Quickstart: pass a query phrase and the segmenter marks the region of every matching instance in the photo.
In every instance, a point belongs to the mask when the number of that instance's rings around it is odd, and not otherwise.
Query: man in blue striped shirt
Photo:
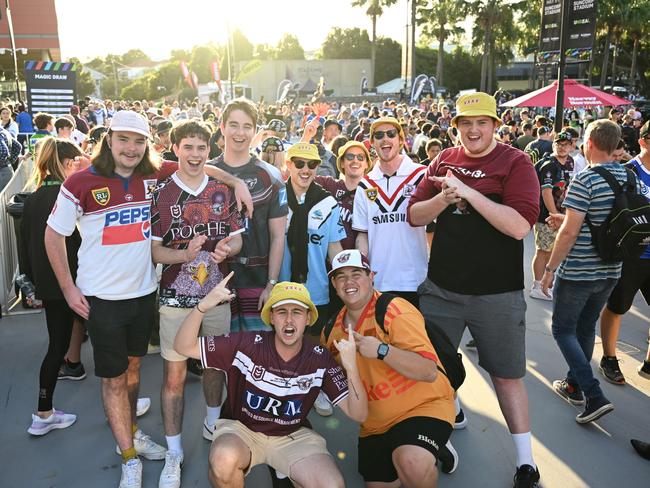
[[[593,421],[612,411],[614,407],[603,393],[590,365],[595,339],[595,327],[601,311],[621,274],[621,262],[605,263],[596,252],[585,216],[595,225],[600,225],[609,214],[613,206],[614,194],[607,182],[594,171],[587,169],[577,175],[570,185],[563,204],[566,214],[558,233],[553,250],[542,279],[542,291],[547,293],[555,278],[553,297],[552,333],[569,367],[569,371],[565,380],[556,380],[553,384],[555,391],[573,405],[586,405],[584,411],[577,415],[576,422],[583,424]],[[607,120],[599,120],[590,124],[585,133],[584,152],[590,166],[599,165],[610,172],[621,185],[627,180],[626,171],[612,156],[621,137],[619,125]]]

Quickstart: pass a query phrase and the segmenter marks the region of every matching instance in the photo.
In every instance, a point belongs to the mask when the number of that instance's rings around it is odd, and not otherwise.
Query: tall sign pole
[[[560,132],[562,128],[564,120],[563,116],[564,106],[564,81],[566,61],[567,22],[567,20],[571,5],[571,0],[561,0],[560,27],[560,37],[558,71],[558,86],[556,94],[555,117],[555,121],[554,128],[556,133]]]
[[[14,33],[11,12],[9,4],[9,0],[5,0],[6,6],[6,10],[7,20],[9,28],[9,35],[10,39],[13,58],[14,68],[14,75],[16,90],[16,101],[21,102],[18,70],[17,53]]]

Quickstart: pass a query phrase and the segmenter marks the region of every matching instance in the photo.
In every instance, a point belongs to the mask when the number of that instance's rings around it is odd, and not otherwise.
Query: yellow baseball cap
[[[398,130],[400,138],[403,141],[405,137],[402,127],[400,123],[396,118],[392,117],[383,117],[376,120],[371,124],[370,131],[370,140],[372,141],[375,132],[380,125],[389,124],[393,126]]]
[[[272,290],[269,298],[265,304],[261,312],[261,319],[267,325],[271,325],[270,320],[270,313],[272,309],[283,304],[290,303],[302,306],[311,312],[309,326],[313,325],[318,320],[318,312],[316,307],[312,301],[308,290],[303,284],[292,282],[280,282],[275,285]]]
[[[343,167],[343,161],[345,154],[350,148],[355,147],[362,149],[368,163],[367,167],[365,171],[366,175],[372,168],[372,162],[369,151],[364,144],[358,141],[352,140],[346,143],[346,144],[339,148],[338,152],[337,163],[337,167],[340,173],[345,174]]]
[[[300,142],[293,145],[288,149],[287,154],[287,158],[291,159],[295,157],[303,158],[307,160],[315,160],[320,161],[321,159],[319,155],[317,147],[315,145],[303,142]]]
[[[452,126],[456,127],[458,118],[463,116],[467,117],[476,116],[487,116],[492,118],[497,121],[497,125],[501,125],[501,121],[496,112],[496,99],[487,93],[479,92],[462,95],[457,101],[456,106],[457,112],[456,116],[452,118],[451,122]]]

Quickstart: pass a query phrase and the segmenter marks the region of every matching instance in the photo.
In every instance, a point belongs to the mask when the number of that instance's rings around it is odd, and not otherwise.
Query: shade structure
[[[631,105],[633,103],[626,99],[606,93],[579,83],[571,79],[564,79],[564,108],[579,107]],[[556,80],[549,85],[522,96],[509,101],[501,105],[503,107],[554,107],[556,102],[556,95],[558,87],[558,81]]]

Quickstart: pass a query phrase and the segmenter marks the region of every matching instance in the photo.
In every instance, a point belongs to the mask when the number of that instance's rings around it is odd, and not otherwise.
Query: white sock
[[[531,465],[535,469],[536,465],[533,459],[532,452],[532,439],[531,432],[526,432],[528,433],[511,434],[515,445],[517,457],[517,468],[525,464]]]
[[[534,280],[533,283],[533,288],[541,288],[541,281]]]
[[[284,479],[288,477],[286,474],[282,473],[281,472],[276,470],[276,478],[279,479]]]
[[[171,436],[165,436],[167,445],[169,451],[174,451],[182,455],[183,453],[181,438],[181,434]]]
[[[214,425],[220,416],[221,409],[220,405],[219,407],[213,407],[207,406],[206,409],[207,414],[206,419],[207,423],[211,425]]]
[[[461,409],[460,403],[458,397],[456,397],[458,396],[454,397],[455,411],[456,415],[458,415],[460,413]]]

